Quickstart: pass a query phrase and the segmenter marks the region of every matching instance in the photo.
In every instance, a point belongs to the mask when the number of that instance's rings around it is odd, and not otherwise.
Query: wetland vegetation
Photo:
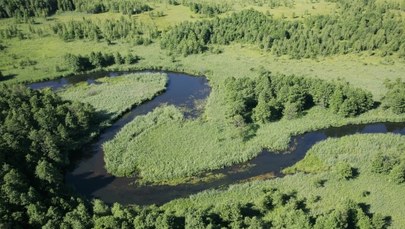
[[[312,146],[304,158],[296,164],[277,172],[285,175],[272,179],[258,179],[254,177],[238,184],[208,190],[157,206],[125,205],[95,198],[96,191],[108,185],[129,189],[139,187],[165,189],[166,185],[176,187],[188,182],[212,182],[227,175],[209,176],[216,171],[249,162],[264,149],[276,153],[294,148],[293,136],[331,127],[380,122],[405,123],[405,0],[248,0],[227,0],[219,2],[211,0],[90,0],[52,0],[22,1],[10,0],[0,2],[0,227],[5,228],[327,228],[403,228],[405,209],[401,201],[405,191],[405,138],[398,134],[360,134],[328,139]],[[80,188],[68,183],[70,170],[79,171],[82,180],[94,184],[90,195],[79,192]],[[161,70],[191,73],[208,79],[209,87],[202,81],[192,81]],[[27,89],[34,82],[54,84],[58,79],[64,87],[55,89]],[[106,72],[105,77],[91,79],[91,74],[102,74]],[[122,177],[115,183],[112,175]],[[199,87],[208,91],[195,92]],[[399,123],[399,133],[404,134]],[[182,86],[171,87],[175,83]]]
[[[128,74],[122,77],[112,78],[107,77],[98,79],[91,83],[86,82],[80,83],[63,89],[57,92],[63,99],[84,102],[90,104],[95,108],[96,112],[103,113],[109,119],[115,119],[120,116],[133,107],[151,99],[164,90],[167,83],[167,76],[163,74],[153,73],[139,73],[137,74]]]

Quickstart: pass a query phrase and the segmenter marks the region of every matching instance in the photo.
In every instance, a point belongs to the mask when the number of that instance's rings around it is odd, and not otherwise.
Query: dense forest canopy
[[[50,227],[57,222],[61,222],[66,212],[73,211],[76,206],[80,208],[80,201],[70,196],[63,182],[64,171],[69,162],[69,156],[75,153],[89,140],[92,132],[97,124],[93,108],[88,105],[63,101],[51,91],[33,91],[20,85],[8,86],[0,85],[0,162],[1,166],[0,175],[0,210],[1,214],[0,223],[4,227],[14,228],[20,226],[37,226],[46,225]]]
[[[15,0],[2,0],[0,3],[0,18],[14,17],[19,18],[25,18],[33,16],[40,17],[49,16],[59,10],[62,11],[73,11],[75,10],[80,12],[95,13],[101,13],[109,11],[118,12],[129,15],[141,13],[142,12],[151,10],[151,7],[142,1],[120,0],[31,0],[27,1]]]
[[[268,72],[263,72],[260,77],[255,80],[248,78],[228,78],[225,83],[223,88],[226,92],[227,110],[227,116],[236,123],[247,122],[265,123],[270,121],[274,121],[284,117],[291,119],[298,117],[306,110],[315,105],[331,109],[335,112],[345,117],[355,116],[370,110],[374,104],[371,93],[367,92],[363,90],[354,88],[342,82],[332,83],[328,83],[324,81],[315,79],[309,79],[293,76],[275,75]]]
[[[255,44],[262,49],[271,51],[274,55],[289,55],[295,58],[307,58],[319,56],[326,56],[336,54],[344,54],[365,51],[370,51],[382,56],[391,55],[396,52],[400,57],[405,57],[405,23],[401,17],[378,5],[373,1],[341,1],[340,8],[341,14],[333,15],[312,16],[301,20],[291,20],[275,19],[252,9],[234,13],[230,17],[194,22],[185,22],[175,27],[162,36],[161,47],[166,48],[176,53],[187,55],[204,52],[211,45],[215,44],[226,45],[234,42],[238,42]]]

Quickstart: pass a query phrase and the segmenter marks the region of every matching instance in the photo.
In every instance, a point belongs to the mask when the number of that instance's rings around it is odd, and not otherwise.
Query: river
[[[108,174],[104,167],[102,144],[111,139],[128,123],[132,121],[136,116],[146,114],[162,104],[171,104],[182,107],[187,108],[186,117],[195,117],[198,113],[194,101],[206,99],[211,90],[205,77],[197,77],[185,74],[169,72],[163,72],[168,75],[169,79],[166,91],[152,100],[145,103],[131,110],[103,131],[96,141],[83,150],[86,156],[76,163],[73,169],[66,174],[65,182],[79,193],[89,198],[98,198],[108,203],[135,204],[144,205],[155,204],[160,205],[177,198],[185,197],[208,189],[226,187],[232,184],[254,179],[264,179],[276,176],[282,176],[281,170],[292,165],[303,159],[306,153],[314,144],[331,137],[340,137],[360,133],[390,133],[405,134],[405,123],[381,123],[357,125],[349,125],[341,127],[335,127],[307,133],[293,137],[287,151],[274,153],[264,150],[255,158],[248,162],[210,172],[212,174],[221,174],[220,178],[210,181],[191,184],[181,184],[173,186],[165,185],[146,185],[140,186],[135,184],[136,178],[126,178],[116,177]],[[85,74],[78,76],[71,76],[55,80],[29,84],[32,89],[38,89],[49,87],[56,90],[65,86],[84,81],[94,83],[97,78],[108,76],[113,77],[118,77],[129,72],[100,72],[89,74]]]

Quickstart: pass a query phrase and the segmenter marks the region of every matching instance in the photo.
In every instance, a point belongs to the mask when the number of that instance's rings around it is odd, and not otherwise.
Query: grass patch
[[[164,90],[167,82],[167,75],[158,73],[137,73],[135,74],[130,74],[114,78],[107,77],[98,79],[92,85],[85,82],[74,85],[61,90],[57,93],[63,98],[69,100],[78,100],[82,102],[88,103],[94,106],[97,112],[103,113],[110,119],[115,119],[133,107],[138,105],[145,101],[150,100],[159,93]]]
[[[299,172],[310,173],[317,173],[326,170],[327,168],[324,162],[316,156],[312,154],[307,154],[304,159],[293,166],[285,169],[283,171],[284,174],[291,174]]]
[[[235,163],[245,161],[254,155],[240,152],[246,149],[246,145],[235,130],[230,126],[218,123],[207,123],[200,120],[184,120],[179,110],[171,106],[167,107],[159,108],[145,116],[138,117],[132,122],[123,128],[113,140],[104,144],[106,167],[112,174],[120,176],[130,176],[136,171],[144,182],[157,182],[162,183],[179,178],[186,178],[199,173],[221,167],[228,166]],[[185,179],[181,179],[177,181],[182,183]]]

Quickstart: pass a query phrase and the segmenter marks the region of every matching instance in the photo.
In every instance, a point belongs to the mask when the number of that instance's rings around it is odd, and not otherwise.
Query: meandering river
[[[149,185],[139,186],[135,184],[136,178],[120,178],[108,174],[104,167],[102,144],[107,141],[112,139],[123,127],[137,116],[146,114],[162,104],[171,104],[187,108],[186,116],[197,116],[195,101],[207,98],[210,92],[210,88],[206,79],[202,77],[196,77],[185,74],[166,72],[169,78],[169,82],[166,91],[152,100],[133,109],[127,113],[102,132],[98,139],[86,149],[86,156],[76,163],[74,168],[65,175],[65,182],[79,193],[89,198],[98,198],[108,203],[118,202],[124,204],[162,204],[177,198],[185,197],[207,189],[218,188],[252,179],[256,179],[283,175],[279,172],[284,168],[291,166],[303,159],[307,151],[316,143],[331,137],[340,137],[360,133],[394,133],[405,135],[405,123],[382,123],[358,125],[351,125],[340,127],[329,128],[292,137],[288,150],[284,152],[272,153],[264,150],[255,158],[248,162],[211,172],[211,174],[222,174],[219,178],[212,181],[189,184],[182,184],[174,186],[164,185]],[[112,77],[118,77],[129,72],[98,72],[100,73],[85,74],[78,76],[72,76],[54,80],[30,84],[30,88],[37,89],[49,87],[55,90],[65,86],[85,81],[92,83],[98,78],[107,76]]]

